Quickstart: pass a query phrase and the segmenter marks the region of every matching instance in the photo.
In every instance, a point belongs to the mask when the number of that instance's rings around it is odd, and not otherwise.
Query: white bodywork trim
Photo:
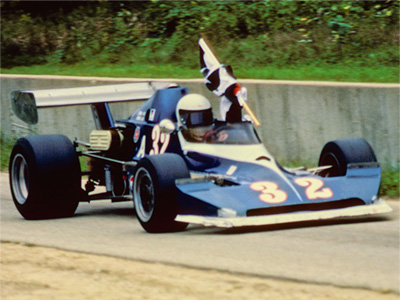
[[[226,218],[216,217],[211,217],[191,215],[178,215],[175,219],[176,221],[201,225],[208,227],[215,227],[226,228],[250,226],[272,225],[277,224],[300,222],[305,221],[322,220],[360,216],[364,216],[387,213],[392,211],[392,209],[384,200],[380,200],[375,203],[370,205],[347,207],[349,208],[333,209],[319,211],[301,212],[263,216],[241,217]]]
[[[256,144],[243,145],[221,144],[194,143],[187,142],[183,137],[180,131],[180,138],[182,149],[186,152],[192,151],[212,156],[224,158],[242,162],[246,162],[259,163],[256,159],[263,156],[267,157],[270,161],[267,162],[270,167],[276,166],[275,160],[262,143]],[[259,164],[265,165],[263,162]]]

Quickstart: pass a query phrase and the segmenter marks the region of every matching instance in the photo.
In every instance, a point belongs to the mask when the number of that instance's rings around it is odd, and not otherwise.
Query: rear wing
[[[30,90],[16,90],[11,92],[12,108],[14,112],[20,119],[29,124],[36,124],[38,120],[37,108],[41,108],[91,104],[93,109],[94,117],[102,118],[103,111],[109,113],[109,111],[107,103],[128,101],[145,100],[149,99],[157,89],[173,86],[171,83],[161,82],[140,82],[134,83],[108,85],[85,87],[66,88],[56,89]],[[95,127],[106,127],[112,125],[112,120],[109,125]]]

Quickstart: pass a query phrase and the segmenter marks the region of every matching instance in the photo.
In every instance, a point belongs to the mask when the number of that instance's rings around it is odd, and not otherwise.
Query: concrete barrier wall
[[[379,161],[383,163],[398,166],[399,160],[399,85],[391,84],[358,84],[319,82],[266,81],[242,80],[241,84],[247,87],[249,98],[248,103],[263,125],[257,130],[264,143],[272,154],[280,161],[296,161],[316,164],[323,145],[330,140],[348,137],[361,137],[369,141],[376,153]],[[94,124],[89,106],[76,106],[57,108],[47,108],[39,110],[39,123],[35,125],[27,125],[16,117],[11,111],[10,92],[16,89],[36,89],[87,86],[139,81],[133,79],[80,78],[74,77],[1,75],[1,140],[14,140],[21,136],[36,134],[63,133],[72,139],[77,138],[88,141],[90,131],[94,129]],[[201,93],[211,100],[215,115],[218,116],[219,100],[205,86],[202,80],[173,80],[178,84],[188,87],[192,92]],[[116,120],[129,117],[143,102],[136,102],[111,104],[111,109]]]

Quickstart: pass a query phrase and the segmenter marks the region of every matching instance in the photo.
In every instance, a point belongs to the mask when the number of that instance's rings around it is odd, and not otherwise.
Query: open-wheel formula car
[[[364,139],[354,138],[337,140],[327,143],[322,149],[318,166],[312,169],[287,169],[278,164],[260,140],[250,121],[232,122],[214,120],[210,104],[204,96],[193,94],[186,88],[171,84],[141,82],[135,83],[92,87],[17,91],[12,92],[13,109],[17,116],[29,124],[38,122],[37,109],[43,107],[86,104],[91,105],[97,130],[91,132],[89,141],[69,140],[65,135],[39,135],[20,138],[16,143],[11,154],[9,166],[10,185],[15,205],[25,219],[42,219],[72,216],[81,200],[87,202],[102,199],[110,199],[114,201],[133,201],[137,216],[143,228],[149,232],[170,232],[184,230],[189,223],[221,227],[250,226],[366,215],[389,212],[390,208],[378,195],[381,177],[381,170],[371,146]],[[146,100],[143,105],[127,119],[115,121],[110,113],[108,102]],[[79,160],[80,155],[88,159],[88,171],[81,172]],[[103,186],[103,192],[96,192],[96,186]],[[86,178],[86,184],[82,185],[82,178]]]

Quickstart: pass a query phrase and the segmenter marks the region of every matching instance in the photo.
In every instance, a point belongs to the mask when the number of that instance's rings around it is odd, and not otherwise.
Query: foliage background
[[[3,68],[41,64],[73,64],[90,61],[94,64],[135,64],[142,63],[161,64],[178,63],[185,67],[198,69],[197,46],[197,41],[200,35],[206,36],[222,59],[240,67],[315,65],[336,64],[358,66],[399,66],[399,1],[126,1],[52,1],[48,2],[24,1],[1,1],[1,63]]]

